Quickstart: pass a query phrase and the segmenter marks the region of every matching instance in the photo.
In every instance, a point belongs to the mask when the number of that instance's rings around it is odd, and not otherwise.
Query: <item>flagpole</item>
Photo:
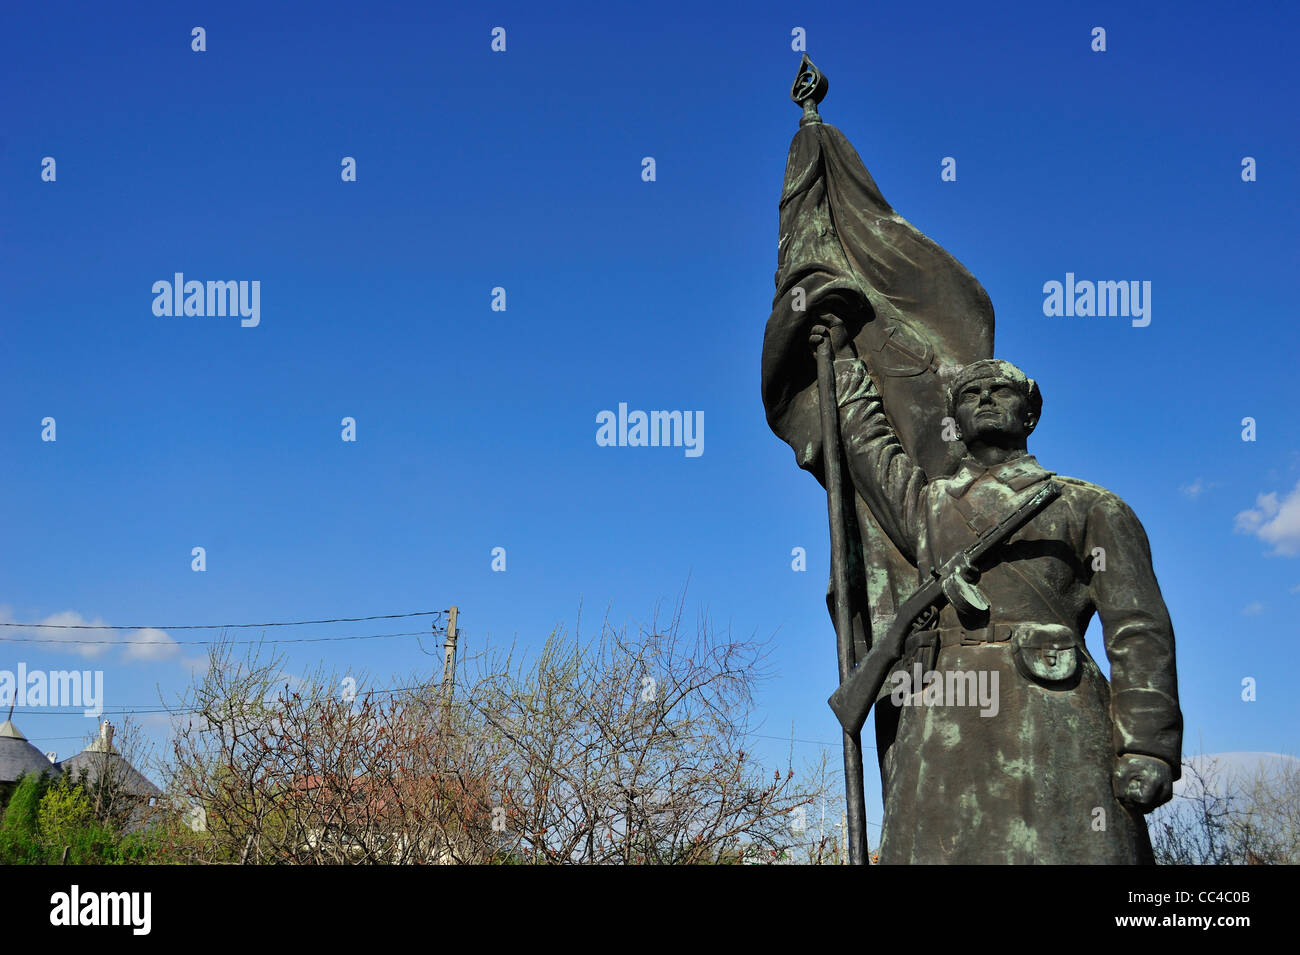
[[[848,679],[855,665],[849,590],[847,535],[844,513],[838,407],[835,385],[832,348],[829,332],[819,325],[812,330],[811,342],[815,344],[824,466],[831,542],[831,575],[834,599],[834,626],[836,633],[840,683]],[[850,865],[867,865],[865,804],[861,733],[843,731],[843,752],[848,840],[848,860]]]
[[[811,330],[810,343],[815,348],[824,470],[831,543],[831,577],[834,597],[833,622],[836,633],[838,665],[841,685],[855,668],[848,562],[848,549],[841,464],[842,454],[830,332],[820,324]],[[861,730],[843,733],[843,750],[848,852],[848,864],[868,865]],[[829,89],[828,80],[804,53],[790,94],[792,101],[803,109],[800,126],[822,123],[817,108]]]

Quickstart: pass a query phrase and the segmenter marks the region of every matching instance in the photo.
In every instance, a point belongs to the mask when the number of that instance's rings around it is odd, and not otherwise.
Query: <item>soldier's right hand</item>
[[[829,337],[830,342],[835,359],[850,359],[856,357],[853,348],[852,341],[847,328],[838,317],[830,313],[824,313],[810,331],[810,343],[816,346],[822,338]]]

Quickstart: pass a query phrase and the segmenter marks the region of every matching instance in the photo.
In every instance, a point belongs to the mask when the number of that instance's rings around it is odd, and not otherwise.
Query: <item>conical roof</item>
[[[58,774],[59,768],[54,764],[36,747],[30,743],[10,719],[0,724],[0,784],[13,782],[26,773],[35,773],[46,772],[53,776]]]
[[[114,729],[107,721],[103,722],[99,736],[88,745],[84,751],[60,763],[61,770],[76,779],[83,779],[89,785],[93,785],[102,778],[106,778],[115,784],[121,786],[123,791],[136,795],[151,797],[161,795],[161,790],[136,769],[117,751],[112,742]]]
[[[89,747],[82,752],[60,763],[60,769],[75,779],[83,778],[88,785],[94,785],[102,776],[120,785],[125,792],[142,796],[161,796],[161,790],[137,770],[117,752],[106,752]]]

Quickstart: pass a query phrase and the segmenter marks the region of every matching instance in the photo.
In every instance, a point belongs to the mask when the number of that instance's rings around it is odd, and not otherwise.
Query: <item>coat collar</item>
[[[970,455],[962,459],[959,469],[946,483],[946,489],[950,495],[956,498],[962,497],[973,483],[986,473],[1015,491],[1020,491],[1055,474],[1041,467],[1033,455],[1026,454],[1010,461],[987,467]]]

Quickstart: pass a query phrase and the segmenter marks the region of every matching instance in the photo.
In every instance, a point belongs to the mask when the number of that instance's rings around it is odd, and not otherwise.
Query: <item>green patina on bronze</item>
[[[829,338],[834,350],[834,388],[845,489],[846,567],[855,658],[860,661],[918,584],[1053,481],[1060,493],[996,546],[912,633],[875,705],[875,728],[885,806],[879,858],[886,863],[1130,863],[1151,861],[1144,814],[1169,798],[1180,768],[1182,723],[1178,702],[1173,629],[1156,580],[1145,530],[1122,499],[1095,484],[1046,471],[1027,450],[1028,437],[1038,425],[1043,396],[1034,382],[1012,364],[992,361],[993,311],[987,295],[967,269],[890,208],[843,134],[822,122],[816,108],[827,85],[806,57],[793,96],[805,111],[790,151],[782,196],[777,290],[764,339],[762,394],[770,426],[795,450],[797,463],[826,483],[816,367],[809,342]],[[973,672],[997,687],[996,710],[901,692],[914,674],[933,674],[942,686]],[[1110,680],[1092,657],[1083,636],[1094,614],[1100,615]]]

